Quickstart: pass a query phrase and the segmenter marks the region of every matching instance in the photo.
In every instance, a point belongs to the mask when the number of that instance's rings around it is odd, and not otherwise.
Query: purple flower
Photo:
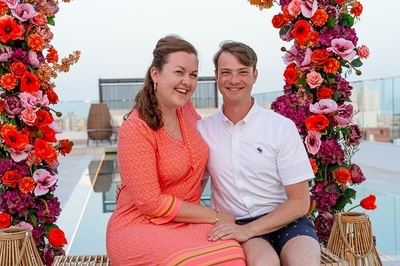
[[[3,193],[5,194],[0,194],[0,212],[7,212],[11,214],[12,215],[16,215],[20,217],[21,217],[25,216],[29,214],[29,209],[31,208],[35,208],[36,206],[35,202],[31,193],[24,194],[22,193],[18,190],[10,190]]]
[[[324,244],[327,244],[331,231],[333,226],[334,218],[332,214],[328,212],[323,212],[318,214],[318,215],[314,221],[314,225],[320,242]]]
[[[37,216],[40,223],[54,223],[57,219],[61,212],[60,203],[57,197],[52,197],[52,198],[48,200],[44,200],[44,199],[39,201],[37,207]]]
[[[10,96],[6,98],[5,103],[4,110],[9,117],[16,116],[20,115],[20,114],[22,110],[22,106],[19,98],[15,96]]]
[[[63,256],[65,255],[65,251],[61,248],[55,248],[50,245],[46,245],[46,246],[40,254],[40,256],[45,264],[46,265],[52,265],[56,256]]]
[[[336,202],[339,197],[339,196],[338,192],[337,192],[334,184],[330,184],[329,185],[327,181],[323,182],[315,182],[315,183],[314,187],[310,190],[311,194],[311,198],[316,204],[316,208],[321,212],[326,211],[330,211],[332,207],[336,204]]]
[[[362,135],[362,133],[358,125],[357,125],[354,124],[349,126],[349,134],[348,141],[349,145],[358,146],[359,144],[359,140],[361,139]]]
[[[334,121],[336,122],[338,127],[341,128],[346,127],[351,121],[353,117],[353,106],[350,104],[344,104],[340,106],[339,106],[337,110],[338,111],[337,115],[334,116]]]
[[[359,184],[365,181],[366,179],[360,167],[356,164],[351,164],[350,168],[351,178],[351,183],[354,184]]]
[[[337,163],[337,164],[341,165],[344,158],[344,152],[341,146],[337,141],[336,139],[329,139],[327,140],[322,142],[321,145],[320,149],[317,155],[317,156],[321,161],[321,163],[326,164],[333,164]]]

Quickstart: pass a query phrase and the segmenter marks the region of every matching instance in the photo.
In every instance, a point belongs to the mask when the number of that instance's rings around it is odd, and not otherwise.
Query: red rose
[[[6,213],[2,212],[4,213],[0,213],[0,229],[2,229],[10,227],[12,220],[12,216],[10,214]]]
[[[368,210],[375,210],[377,208],[376,203],[376,196],[372,194],[370,194],[370,195],[360,201],[360,206],[365,209]]]
[[[48,236],[49,243],[54,247],[62,247],[67,244],[67,240],[65,236],[65,234],[61,229],[57,228],[54,228],[49,231]]]
[[[11,170],[9,171],[8,171],[3,175],[1,179],[3,184],[7,186],[12,188],[16,188],[18,181],[19,183],[22,177],[20,173],[16,171],[12,170]]]

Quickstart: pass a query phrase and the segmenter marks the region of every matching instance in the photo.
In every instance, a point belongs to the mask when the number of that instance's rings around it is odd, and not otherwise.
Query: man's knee
[[[316,265],[320,265],[320,255],[321,251],[320,248],[320,244],[314,238],[307,236],[298,236],[289,240],[284,246],[281,252],[280,258],[282,262],[282,265],[290,266],[291,265],[308,265],[312,266]]]
[[[265,266],[280,266],[280,260],[274,248],[270,244],[270,243],[263,239],[259,238],[253,238],[241,244],[246,256],[246,261],[248,266],[256,266],[260,265]]]

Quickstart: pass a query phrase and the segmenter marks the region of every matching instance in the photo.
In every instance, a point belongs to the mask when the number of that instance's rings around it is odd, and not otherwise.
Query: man
[[[242,243],[248,265],[320,265],[320,246],[312,224],[306,217],[310,202],[308,181],[314,177],[305,149],[295,126],[292,121],[270,110],[260,107],[251,96],[252,88],[257,79],[257,56],[252,48],[242,43],[229,41],[223,43],[214,58],[215,74],[219,90],[223,98],[223,105],[221,111],[198,122],[198,129],[210,148],[210,155],[207,165],[207,171],[212,179],[211,186],[212,190],[211,205],[218,210],[236,215],[237,223],[218,223],[208,236],[211,241],[218,239],[235,239]]]

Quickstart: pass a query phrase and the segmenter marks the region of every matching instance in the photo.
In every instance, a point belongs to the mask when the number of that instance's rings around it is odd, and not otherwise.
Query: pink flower
[[[369,48],[367,46],[363,45],[359,47],[357,47],[357,53],[360,58],[367,59],[369,57],[370,53]]]
[[[321,133],[320,133],[317,131],[313,130],[309,130],[305,139],[305,144],[308,152],[314,155],[317,154],[321,145]]]
[[[10,9],[14,9],[18,4],[19,0],[3,0],[1,1],[5,2]]]
[[[34,172],[33,177],[37,184],[36,189],[35,187],[34,193],[37,197],[38,196],[46,194],[49,190],[49,188],[55,184],[57,180],[56,176],[44,169],[39,169]]]
[[[297,0],[293,0],[288,6],[288,11],[291,16],[296,17],[301,13],[301,2],[303,1]]]
[[[336,38],[338,39],[333,39],[331,42],[331,47],[327,47],[327,51],[332,52],[340,56],[345,60],[352,60],[356,54],[354,43],[343,38]]]
[[[283,60],[286,65],[288,65],[293,62],[294,62],[296,58],[295,57],[297,53],[297,50],[295,45],[292,45],[292,46],[289,51],[287,51],[283,57]]]
[[[315,103],[316,104],[310,104],[309,110],[313,113],[316,114],[328,114],[333,112],[337,110],[338,109],[338,105],[334,100],[330,99],[321,99],[320,101]]]
[[[16,8],[11,10],[12,14],[21,21],[26,21],[32,18],[38,14],[32,5],[28,3],[23,3],[18,5],[17,4]]]
[[[21,113],[21,120],[25,123],[30,126],[34,125],[35,122],[37,117],[36,112],[30,109],[24,109]]]
[[[318,8],[318,4],[317,0],[305,0],[301,1],[301,12],[303,16],[307,18],[311,18],[315,13]]]
[[[307,83],[312,89],[315,88],[319,87],[323,82],[324,80],[320,73],[319,73],[315,71],[310,71],[306,76],[306,81]]]
[[[34,228],[31,224],[24,221],[23,221],[19,222],[19,223],[15,225],[15,227],[22,228],[24,228],[32,231]]]
[[[349,104],[344,104],[337,108],[338,114],[334,116],[334,121],[338,124],[336,125],[340,128],[346,127],[351,121],[353,117],[353,106]]]

